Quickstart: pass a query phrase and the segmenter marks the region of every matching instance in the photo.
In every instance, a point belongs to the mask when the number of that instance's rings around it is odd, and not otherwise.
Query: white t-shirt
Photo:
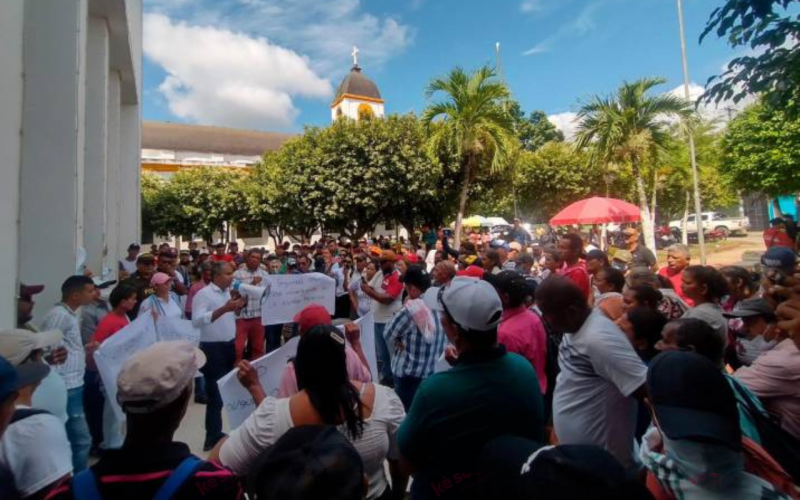
[[[146,314],[151,314],[151,309],[156,309],[159,315],[170,318],[181,319],[183,315],[181,307],[178,302],[175,301],[172,296],[166,302],[160,299],[155,295],[151,295],[142,302],[138,313],[138,317],[142,316]]]
[[[67,409],[67,389],[63,379],[52,369],[37,387],[32,396],[32,403],[34,408],[46,410],[55,416],[64,423],[68,420]]]
[[[694,318],[699,319],[708,323],[727,345],[728,323],[723,314],[723,309],[719,304],[707,302],[690,308],[681,318]]]
[[[553,401],[554,425],[559,441],[563,444],[590,444],[603,447],[613,455],[631,472],[637,468],[634,450],[634,437],[638,402],[630,395],[646,382],[647,369],[634,350],[625,334],[599,310],[594,310],[577,333],[565,334],[559,349],[559,364],[561,371],[558,376]]]
[[[10,425],[0,441],[0,462],[12,472],[17,488],[22,497],[27,497],[41,490],[72,471],[72,455],[64,424],[57,417],[47,414],[38,414],[26,418]],[[29,407],[17,405],[15,409],[26,409]]]
[[[136,258],[132,261],[128,261],[127,258],[119,259],[119,264],[122,269],[129,274],[133,274],[137,270],[136,263]]]
[[[374,384],[375,390],[375,398],[371,416],[364,421],[363,434],[358,440],[350,440],[361,457],[369,481],[368,500],[378,498],[385,490],[388,485],[384,467],[385,458],[398,458],[396,439],[397,431],[406,414],[401,401],[394,391],[386,387]],[[247,474],[251,465],[261,452],[273,444],[284,434],[293,427],[288,398],[278,399],[270,396],[265,399],[238,429],[234,430],[222,447],[220,453],[220,462],[240,476]],[[345,426],[339,426],[339,430],[349,439]]]

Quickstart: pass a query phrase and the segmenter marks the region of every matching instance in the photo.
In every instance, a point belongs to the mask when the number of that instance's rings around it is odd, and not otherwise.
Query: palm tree
[[[642,167],[646,160],[662,152],[669,138],[669,118],[689,119],[694,111],[691,104],[684,99],[670,94],[647,95],[651,89],[666,82],[664,78],[644,78],[631,83],[624,81],[615,94],[609,97],[596,96],[581,106],[577,116],[579,122],[576,138],[576,148],[589,147],[592,153],[592,161],[602,165],[614,162],[622,162],[631,166],[635,182],[639,207],[642,214],[642,224],[646,245],[655,250],[654,220],[648,204]]]
[[[426,97],[430,98],[437,94],[443,94],[445,99],[428,106],[422,116],[422,120],[429,130],[429,148],[432,154],[447,151],[455,153],[460,160],[460,167],[463,178],[455,227],[455,247],[460,247],[461,226],[467,203],[469,188],[482,168],[488,168],[491,173],[496,173],[506,166],[509,153],[515,140],[513,119],[503,108],[503,103],[510,98],[510,91],[504,83],[496,78],[495,71],[485,65],[469,75],[458,66],[444,77],[433,79],[426,88]]]

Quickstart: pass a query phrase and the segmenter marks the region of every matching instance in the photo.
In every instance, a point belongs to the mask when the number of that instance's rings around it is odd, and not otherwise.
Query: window
[[[374,118],[374,113],[371,106],[365,103],[363,103],[358,106],[357,110],[358,114],[358,119],[361,120],[363,119],[368,120]]]
[[[392,222],[386,222],[384,225],[384,227],[386,231],[390,231],[395,229],[394,223]]]

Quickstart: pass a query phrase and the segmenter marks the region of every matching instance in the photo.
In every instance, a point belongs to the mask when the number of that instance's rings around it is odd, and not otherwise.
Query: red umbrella
[[[632,204],[618,199],[598,197],[593,197],[573,203],[554,216],[550,221],[551,225],[591,224],[636,222],[641,220],[640,209]]]

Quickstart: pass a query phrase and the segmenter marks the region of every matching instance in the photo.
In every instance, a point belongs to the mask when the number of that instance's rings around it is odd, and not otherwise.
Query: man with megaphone
[[[241,296],[247,299],[247,304],[236,317],[236,336],[235,343],[237,363],[242,360],[246,344],[250,346],[250,355],[248,359],[255,360],[265,355],[265,333],[261,318],[261,299],[269,288],[270,280],[268,273],[261,265],[261,252],[257,249],[250,249],[245,252],[245,264],[234,273],[235,280],[246,287],[235,286]],[[258,287],[257,291],[249,287]]]

